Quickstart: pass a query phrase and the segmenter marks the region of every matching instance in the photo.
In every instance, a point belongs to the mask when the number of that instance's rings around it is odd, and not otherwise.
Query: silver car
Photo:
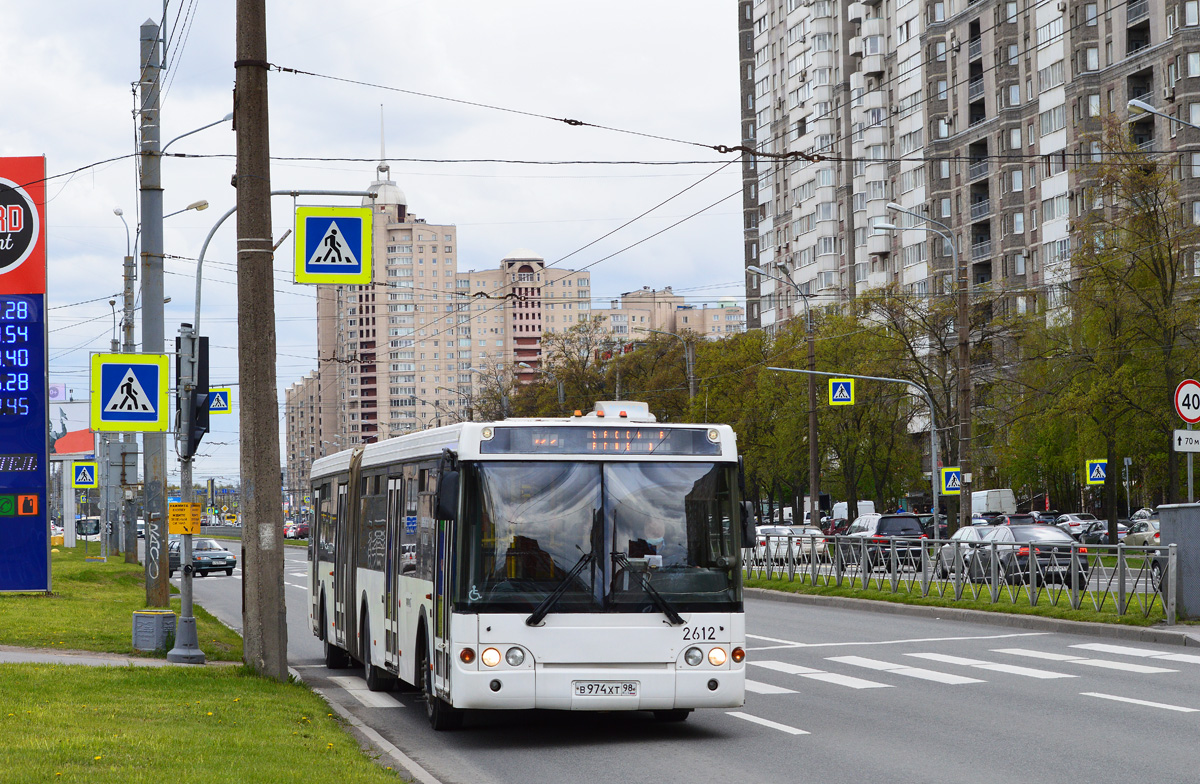
[[[962,574],[968,574],[970,558],[977,545],[982,539],[986,529],[981,526],[972,526],[958,528],[951,537],[951,541],[944,544],[939,548],[935,561],[935,573],[942,578],[948,578],[952,572],[957,570],[956,564],[962,562]],[[955,549],[961,553],[961,557],[957,562],[955,556]]]

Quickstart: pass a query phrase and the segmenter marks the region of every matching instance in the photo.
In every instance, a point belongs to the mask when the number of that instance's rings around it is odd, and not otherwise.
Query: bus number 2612
[[[710,626],[701,626],[697,627],[684,627],[684,641],[710,641],[715,640],[716,636],[714,627]]]

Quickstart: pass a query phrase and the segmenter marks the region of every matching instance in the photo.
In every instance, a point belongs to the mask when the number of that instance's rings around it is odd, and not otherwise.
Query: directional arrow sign
[[[1087,485],[1103,485],[1105,482],[1107,461],[1103,459],[1097,460],[1089,460],[1086,462],[1087,476]]]
[[[1173,439],[1174,451],[1179,452],[1200,452],[1200,431],[1179,430],[1175,430]]]
[[[169,428],[169,411],[167,403],[169,356],[164,354],[93,354],[91,360],[90,394],[91,398],[91,429],[96,431],[117,432],[166,432]]]

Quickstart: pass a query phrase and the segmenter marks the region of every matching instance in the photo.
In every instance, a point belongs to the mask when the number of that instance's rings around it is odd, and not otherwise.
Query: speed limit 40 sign
[[[1174,395],[1175,410],[1182,419],[1189,424],[1200,423],[1200,382],[1189,378],[1178,385]]]

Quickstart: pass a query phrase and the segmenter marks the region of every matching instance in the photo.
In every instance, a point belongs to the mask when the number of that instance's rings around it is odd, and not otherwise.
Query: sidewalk
[[[163,659],[136,657],[109,653],[24,647],[0,645],[0,663],[37,663],[119,667],[132,666],[152,667],[177,666]],[[220,662],[208,661],[205,666],[238,666],[241,662]],[[197,665],[177,665],[192,667]]]

